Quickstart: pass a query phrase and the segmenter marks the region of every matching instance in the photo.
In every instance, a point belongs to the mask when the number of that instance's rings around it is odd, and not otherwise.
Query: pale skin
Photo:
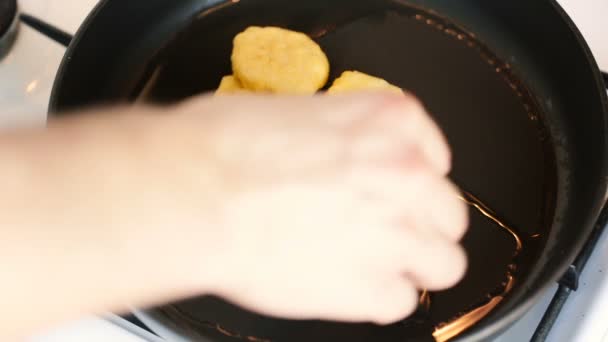
[[[278,97],[197,97],[170,108],[107,108],[84,111],[68,118],[52,120],[46,129],[17,130],[0,134],[0,323],[0,337],[25,336],[84,315],[155,305],[194,296],[210,294],[221,296],[244,307],[271,316],[298,319],[319,319],[386,324],[408,317],[417,306],[417,292],[422,289],[441,290],[456,285],[466,270],[466,257],[459,243],[468,225],[466,207],[458,198],[458,191],[447,178],[452,158],[444,136],[415,98],[380,94],[358,94],[350,96]]]

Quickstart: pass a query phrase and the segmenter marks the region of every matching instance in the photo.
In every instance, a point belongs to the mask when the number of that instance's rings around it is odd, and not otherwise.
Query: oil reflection
[[[507,267],[506,276],[506,281],[501,285],[502,289],[498,295],[489,295],[487,301],[471,310],[460,315],[454,319],[448,322],[440,324],[436,327],[433,333],[434,339],[438,342],[446,342],[459,335],[476,324],[490,313],[497,306],[503,301],[505,297],[513,288],[515,284],[515,279],[514,274],[517,269],[517,264],[513,262]],[[514,239],[515,245],[515,250],[513,256],[513,261],[520,255],[523,249],[522,237],[517,230],[511,227],[497,217],[495,213],[476,197],[469,193],[463,191],[463,195],[460,199],[475,209],[485,217],[493,222],[507,233]]]

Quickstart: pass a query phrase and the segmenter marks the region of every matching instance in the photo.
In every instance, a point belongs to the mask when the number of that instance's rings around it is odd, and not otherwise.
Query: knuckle
[[[420,176],[429,175],[430,171],[428,166],[429,164],[425,157],[423,152],[418,147],[413,145],[409,145],[403,150],[403,154],[402,161],[405,165],[408,170],[413,173],[419,173]]]
[[[417,98],[410,94],[403,95],[387,94],[382,94],[381,97],[380,105],[375,113],[373,113],[372,118],[382,124],[392,127],[398,127],[404,124],[410,125],[412,121],[418,121],[418,118],[424,116],[425,110],[422,104]]]
[[[402,280],[399,285],[394,287],[391,291],[383,291],[383,298],[385,300],[378,301],[377,310],[372,318],[372,321],[381,325],[388,325],[405,319],[415,311],[418,305],[418,291],[409,282]]]
[[[460,245],[456,245],[451,251],[448,260],[450,261],[446,265],[446,269],[444,278],[441,284],[439,284],[442,289],[450,288],[458,284],[464,277],[466,273],[467,267],[467,257],[465,251]]]
[[[467,204],[463,199],[463,195],[457,186],[445,177],[439,177],[437,180],[437,197],[441,198],[440,208],[442,213],[440,223],[443,232],[447,233],[447,237],[454,240],[460,240],[466,232],[469,224],[469,209]]]
[[[434,257],[429,259],[424,269],[419,269],[412,277],[417,285],[432,291],[442,291],[451,288],[460,282],[466,273],[467,265],[467,259],[464,250],[460,245],[444,242],[436,246]]]
[[[411,92],[404,91],[402,96],[396,97],[394,98],[399,98],[403,104],[407,109],[420,112],[424,112],[425,108],[421,100]]]
[[[457,240],[461,240],[467,232],[469,225],[469,220],[470,220],[469,216],[468,207],[465,203],[458,199],[456,204],[457,208],[456,213],[454,219],[454,224],[452,225],[454,232],[454,236]]]
[[[446,175],[450,173],[453,167],[453,155],[451,150],[445,138],[443,138],[440,144],[442,151],[438,153],[439,159],[442,166],[441,171],[442,175]]]
[[[454,241],[458,241],[462,239],[466,233],[468,229],[469,223],[469,213],[467,204],[462,200],[460,198],[458,193],[454,191],[454,194],[451,194],[451,205],[452,209],[449,210],[450,216],[450,220],[444,223],[445,227],[444,226],[445,231],[449,232],[449,237]]]

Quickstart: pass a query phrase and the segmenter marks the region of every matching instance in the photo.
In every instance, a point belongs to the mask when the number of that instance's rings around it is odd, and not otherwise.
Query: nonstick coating
[[[175,1],[165,0],[129,1],[105,0],[100,3],[76,36],[66,55],[56,82],[51,101],[51,112],[60,115],[70,109],[98,103],[130,101],[154,66],[164,58],[186,62],[191,78],[180,87],[175,81],[184,80],[178,68],[170,69],[154,94],[156,100],[170,100],[212,88],[222,74],[230,71],[227,52],[232,34],[250,24],[287,26],[318,36],[337,69],[355,67],[383,76],[421,97],[447,134],[455,152],[455,169],[452,176],[458,184],[482,198],[511,223],[530,233],[550,230],[532,261],[528,263],[512,293],[493,313],[458,338],[486,339],[504,329],[527,310],[539,293],[563,273],[585,241],[599,212],[606,189],[607,121],[606,98],[596,65],[580,35],[555,2],[518,0],[495,2],[480,0],[442,1],[412,1],[408,3],[434,12],[471,32],[503,61],[509,64],[513,74],[522,82],[523,98],[530,92],[530,105],[538,115],[536,124],[517,110],[509,95],[492,79],[496,73],[483,73],[472,57],[442,62],[433,67],[421,62],[419,70],[403,67],[414,62],[416,44],[428,44],[439,36],[429,35],[418,42],[403,32],[408,27],[397,17],[375,19],[364,14],[383,9],[404,7],[401,1],[379,0],[359,1],[347,0],[297,2],[276,0],[216,1]],[[357,32],[361,44],[381,44],[359,50],[356,43],[348,44],[353,50],[331,49],[340,35],[322,35],[326,31],[334,31],[346,26],[360,16],[377,21],[384,31]],[[170,330],[186,336],[194,336],[180,322],[167,320],[166,311],[150,310],[140,316],[158,330]],[[176,36],[202,12],[200,45],[185,44],[189,37]],[[469,255],[482,255],[477,245],[509,246],[493,237],[475,233],[469,239]],[[539,126],[547,129],[548,147],[535,139]],[[487,290],[477,278],[465,290],[482,293]],[[483,220],[473,217],[474,225],[479,229]],[[506,262],[491,258],[502,266]],[[425,52],[435,45],[425,45]],[[468,69],[476,71],[467,76]]]

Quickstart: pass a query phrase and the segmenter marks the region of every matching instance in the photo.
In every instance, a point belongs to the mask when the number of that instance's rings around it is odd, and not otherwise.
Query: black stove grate
[[[73,37],[72,35],[33,16],[26,14],[20,14],[20,20],[25,24],[39,32],[58,43],[66,47],[69,45]]]
[[[587,262],[592,254],[608,223],[608,203],[604,207],[594,227],[594,229],[589,240],[578,257],[561,280],[560,280],[558,289],[536,330],[530,342],[542,342],[546,341],[551,331],[571,293],[577,291],[579,283],[580,276]],[[608,74],[603,73],[604,78],[607,80],[606,84],[608,85]]]

